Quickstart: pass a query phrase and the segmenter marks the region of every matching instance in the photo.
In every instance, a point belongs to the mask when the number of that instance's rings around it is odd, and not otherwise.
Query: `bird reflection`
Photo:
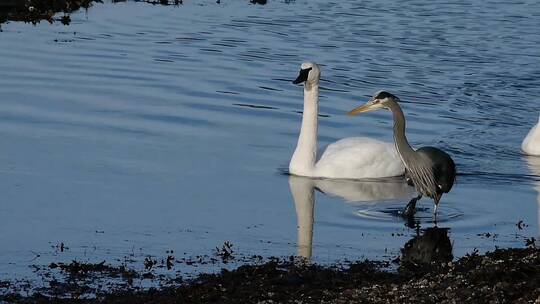
[[[429,264],[432,262],[447,262],[453,260],[452,245],[448,235],[449,228],[439,228],[435,226],[423,230],[417,229],[417,235],[407,242],[401,250],[402,255],[401,264],[403,265],[412,263],[414,265],[425,264]]]
[[[529,169],[531,172],[531,174],[536,176],[534,187],[538,194],[537,198],[538,206],[538,224],[539,230],[538,234],[540,235],[540,157],[536,156],[526,156],[525,158]]]
[[[298,249],[298,256],[303,257],[307,259],[311,258],[312,252],[312,246],[313,232],[315,193],[314,180],[309,178],[294,176],[290,175],[289,180],[290,190],[294,200],[297,217],[298,229],[298,241],[297,245]]]
[[[355,202],[369,202],[404,198],[410,196],[414,188],[410,187],[401,179],[367,180],[360,181],[356,180],[346,180],[314,179],[290,175],[289,180],[290,190],[294,200],[297,217],[298,229],[298,256],[310,259],[312,255],[313,229],[314,217],[315,193],[316,189],[328,195],[340,197],[348,201]]]
[[[370,202],[408,198],[414,191],[414,189],[405,183],[402,178],[386,178],[388,179],[356,180],[347,180],[325,179],[315,180],[315,185],[318,190],[328,195],[342,198],[349,202]]]

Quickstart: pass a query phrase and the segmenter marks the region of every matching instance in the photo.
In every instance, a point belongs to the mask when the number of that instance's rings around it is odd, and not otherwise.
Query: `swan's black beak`
[[[299,84],[304,82],[308,79],[309,71],[313,70],[312,69],[311,67],[306,69],[301,69],[298,76],[292,83],[295,84]]]

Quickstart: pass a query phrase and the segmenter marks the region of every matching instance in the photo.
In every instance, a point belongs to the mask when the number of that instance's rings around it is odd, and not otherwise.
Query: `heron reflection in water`
[[[452,244],[448,235],[449,228],[440,228],[436,226],[417,231],[417,235],[407,242],[401,250],[401,267],[409,267],[412,265],[425,265],[434,262],[448,262],[453,259],[452,248]]]
[[[367,103],[350,111],[348,114],[352,116],[361,113],[382,109],[388,109],[393,113],[394,123],[394,139],[397,150],[406,169],[406,175],[414,185],[418,192],[418,196],[412,199],[407,205],[403,213],[404,216],[409,217],[414,214],[417,201],[421,199],[424,195],[433,199],[435,204],[434,213],[435,217],[437,213],[437,208],[443,193],[448,193],[452,188],[456,175],[456,168],[453,160],[447,153],[437,148],[431,147],[425,147],[415,150],[410,146],[405,134],[405,118],[402,110],[398,103],[400,99],[393,94],[383,91],[377,91]]]
[[[298,227],[298,256],[310,259],[312,255],[314,212],[316,189],[328,195],[340,197],[347,201],[356,202],[371,202],[398,199],[402,199],[411,195],[413,189],[400,179],[372,180],[347,180],[315,179],[291,175],[289,178],[289,183],[290,189],[295,205]]]

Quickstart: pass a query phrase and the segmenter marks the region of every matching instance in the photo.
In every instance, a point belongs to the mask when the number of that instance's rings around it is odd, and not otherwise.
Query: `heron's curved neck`
[[[316,160],[318,121],[318,113],[319,89],[318,85],[304,86],[304,105],[301,129],[296,149],[291,160],[289,168],[290,172],[297,175],[311,175],[315,165]]]
[[[398,103],[394,102],[389,103],[389,108],[393,114],[394,124],[394,139],[396,148],[400,155],[400,156],[406,167],[409,160],[409,156],[414,155],[414,150],[410,145],[406,137],[405,132],[405,118],[402,110]]]

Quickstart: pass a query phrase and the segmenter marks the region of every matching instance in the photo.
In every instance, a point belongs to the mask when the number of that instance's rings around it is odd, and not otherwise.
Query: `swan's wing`
[[[343,139],[329,145],[326,148],[316,164],[315,172],[316,176],[332,178],[376,178],[403,175],[404,171],[404,167],[392,143],[388,143],[369,138],[361,137],[352,137]]]
[[[316,161],[317,163],[325,153],[329,145],[331,145],[332,144],[327,144],[323,146],[318,148],[317,150],[317,154]]]

